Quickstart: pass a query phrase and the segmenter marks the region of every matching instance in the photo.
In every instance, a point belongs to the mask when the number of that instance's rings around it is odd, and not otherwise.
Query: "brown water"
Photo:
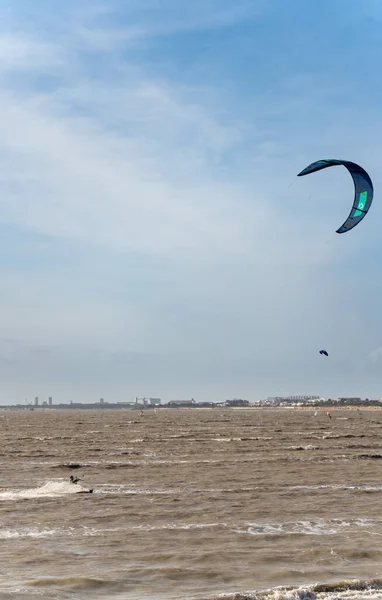
[[[221,594],[279,598],[285,597],[381,598],[382,522],[382,412],[345,410],[333,412],[331,421],[323,410],[315,417],[313,411],[249,409],[160,409],[140,415],[137,411],[0,411],[0,599],[156,599],[217,598]],[[77,486],[69,483],[70,474],[82,478]],[[94,494],[76,493],[94,487]],[[278,586],[290,586],[285,590],[274,590]]]

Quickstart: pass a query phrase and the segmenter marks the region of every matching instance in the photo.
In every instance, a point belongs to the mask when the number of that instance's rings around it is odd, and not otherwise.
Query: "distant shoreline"
[[[206,411],[211,410],[215,411],[232,410],[287,411],[305,411],[332,412],[341,410],[352,411],[362,411],[366,410],[378,411],[382,410],[382,405],[367,404],[349,405],[331,405],[295,406],[260,406],[256,405],[242,406],[190,407],[192,406],[178,407],[162,405],[156,407],[157,412],[165,410],[180,411]],[[94,411],[98,412],[103,411],[121,411],[135,413],[154,413],[154,408],[144,407],[135,408],[127,407],[115,407],[111,406],[97,407],[89,403],[89,406],[54,405],[49,407],[41,406],[0,405],[0,410],[7,410],[23,412],[27,412],[42,411],[46,412],[59,411],[65,412],[76,411]]]

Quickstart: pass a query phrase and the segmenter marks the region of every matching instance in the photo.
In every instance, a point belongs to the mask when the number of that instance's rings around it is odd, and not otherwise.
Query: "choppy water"
[[[159,410],[146,412],[143,417],[132,411],[0,411],[0,598],[9,600],[124,599],[180,600],[224,598],[270,600],[307,599],[382,600],[382,411],[334,411],[330,421],[323,410],[316,418],[312,411],[251,409]],[[78,486],[68,483],[71,474],[83,479]],[[94,494],[77,494],[92,487]]]

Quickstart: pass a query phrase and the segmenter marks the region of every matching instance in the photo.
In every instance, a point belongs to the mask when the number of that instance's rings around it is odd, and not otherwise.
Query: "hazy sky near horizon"
[[[319,4],[302,0],[69,0],[0,0],[0,297],[0,404],[53,395],[54,401],[128,400],[136,395],[175,399],[220,400],[235,396],[254,401],[268,395],[299,394],[382,396],[381,224],[382,154],[382,5],[380,0],[322,0]],[[345,169],[337,167],[302,178],[295,177],[307,164],[322,158],[342,158],[361,163],[370,173],[376,190],[372,209],[360,225],[342,236],[335,233],[350,211],[354,187]],[[322,347],[329,351],[329,359],[317,353]]]

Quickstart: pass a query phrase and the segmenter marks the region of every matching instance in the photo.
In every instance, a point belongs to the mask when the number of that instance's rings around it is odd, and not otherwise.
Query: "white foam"
[[[269,523],[248,523],[246,529],[240,529],[234,530],[238,533],[253,535],[334,535],[344,530],[354,529],[356,527],[372,527],[380,523],[380,520],[365,519],[361,518],[356,520],[337,519],[331,519],[327,521],[321,520],[303,520],[295,522]]]
[[[121,531],[121,527],[115,528],[110,528],[98,529],[85,526],[80,527],[58,528],[47,528],[30,527],[30,528],[23,527],[17,528],[8,528],[0,529],[0,540],[8,540],[26,538],[43,538],[55,536],[63,536],[66,538],[69,536],[83,536],[87,537],[102,536],[108,532],[117,532]]]
[[[142,531],[165,530],[184,530],[199,529],[210,528],[227,527],[227,523],[208,523],[202,524],[192,523],[188,524],[182,523],[167,523],[159,526],[143,525],[133,527],[133,529],[137,529]]]
[[[371,486],[373,485],[353,484],[344,484],[340,485],[330,484],[318,484],[316,485],[301,485],[289,486],[288,489],[295,489],[318,490],[322,489],[345,490],[355,490],[371,492],[377,492],[382,491],[382,485]]]
[[[50,497],[56,497],[69,494],[73,494],[88,491],[79,484],[72,484],[67,482],[57,481],[49,481],[43,486],[36,488],[20,489],[22,490],[11,489],[0,491],[0,501],[10,500],[27,499]]]
[[[185,490],[169,488],[164,489],[142,488],[137,488],[132,486],[128,487],[123,484],[117,484],[111,485],[107,484],[103,484],[98,487],[100,488],[104,488],[97,491],[101,494],[115,494],[115,493],[127,495],[155,495],[178,494]]]
[[[338,588],[333,584],[329,584],[327,590],[324,585],[316,584],[308,586],[294,587],[286,587],[282,586],[252,593],[249,592],[244,595],[247,600],[382,600],[382,592],[379,580],[375,585],[372,581],[364,583],[358,580],[350,580],[339,583]],[[232,594],[222,594],[218,597],[233,600]]]
[[[60,531],[56,529],[49,529],[45,528],[41,530],[37,528],[31,528],[29,529],[0,529],[0,539],[16,539],[28,537],[35,538],[40,538],[49,537],[57,534]]]
[[[220,437],[216,438],[210,438],[209,441],[223,442],[240,441],[241,441],[241,438],[235,437],[232,438],[228,437]]]

